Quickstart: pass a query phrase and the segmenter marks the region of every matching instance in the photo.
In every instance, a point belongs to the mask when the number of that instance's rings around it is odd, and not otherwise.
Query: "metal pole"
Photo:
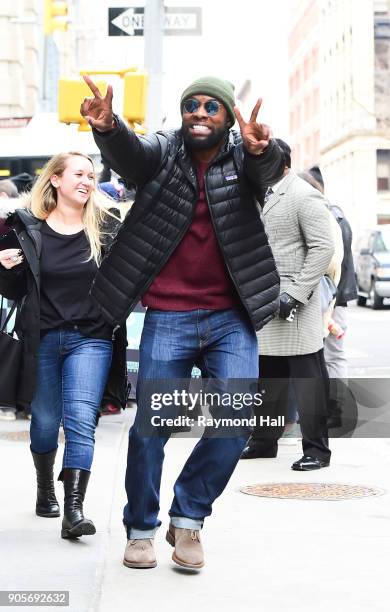
[[[148,104],[147,103],[146,126],[148,132],[154,132],[162,128],[162,81],[163,59],[163,31],[164,9],[164,0],[147,0],[145,4],[144,37],[145,50],[144,52],[145,68],[149,75]]]

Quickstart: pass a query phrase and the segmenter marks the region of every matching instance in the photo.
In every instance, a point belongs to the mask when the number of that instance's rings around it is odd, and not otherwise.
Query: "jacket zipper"
[[[215,224],[210,204],[209,197],[207,189],[207,184],[206,180],[208,172],[207,170],[204,177],[205,183],[205,193],[207,202],[214,231],[220,250],[223,255],[223,258],[230,277],[235,288],[238,294],[241,299],[241,302],[247,312],[254,329],[256,331],[255,321],[252,316],[252,314],[247,306],[240,289],[234,278],[232,273],[228,262],[223,249],[222,248],[221,243]]]
[[[172,250],[167,254],[159,268],[148,282],[147,284],[143,286],[131,303],[126,313],[125,320],[126,320],[140,299],[147,291],[157,276],[160,272],[167,261],[178,245],[181,241],[184,235],[187,231],[191,224],[194,216],[195,207],[197,200],[199,196],[199,189],[196,194],[196,198],[195,203],[192,208],[192,213],[187,224],[185,225],[174,244]],[[119,325],[114,328],[114,332],[118,329]]]

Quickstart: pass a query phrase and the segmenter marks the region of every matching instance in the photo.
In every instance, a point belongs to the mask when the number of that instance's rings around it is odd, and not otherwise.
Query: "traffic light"
[[[131,123],[135,122],[141,124],[145,121],[147,98],[147,84],[148,78],[146,73],[142,72],[127,72],[124,76],[124,90],[123,113],[124,117]]]
[[[64,20],[58,19],[58,17],[66,17],[68,13],[68,2],[61,0],[44,0],[44,31],[46,35],[50,35],[56,30],[67,31],[67,22]]]
[[[78,123],[81,131],[90,129],[88,124],[80,113],[80,107],[85,97],[91,97],[92,95],[90,90],[86,83],[81,79],[60,79],[58,90],[58,105],[59,121],[69,124],[72,123]],[[107,83],[104,81],[97,81],[95,82],[101,94],[105,95],[107,88]]]

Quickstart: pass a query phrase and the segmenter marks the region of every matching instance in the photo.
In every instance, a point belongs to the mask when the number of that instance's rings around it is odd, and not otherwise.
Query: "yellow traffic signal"
[[[134,123],[134,122],[142,124],[145,120],[147,99],[147,86],[148,78],[146,73],[140,72],[129,72],[124,75],[124,90],[123,113],[124,116],[129,122]]]
[[[64,20],[59,20],[58,17],[66,17],[68,13],[68,2],[61,0],[44,0],[44,31],[46,35],[53,34],[54,30],[58,30],[67,31],[67,22]]]
[[[88,124],[80,113],[80,107],[85,97],[91,97],[91,92],[85,81],[81,79],[60,79],[58,90],[58,105],[59,121],[66,123],[79,123],[79,130],[86,130],[90,129]],[[106,95],[107,85],[105,81],[94,81],[102,95]]]

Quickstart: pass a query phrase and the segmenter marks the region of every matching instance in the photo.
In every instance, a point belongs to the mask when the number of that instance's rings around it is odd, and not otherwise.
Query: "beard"
[[[183,138],[184,142],[190,150],[196,150],[198,151],[210,149],[214,147],[225,139],[229,129],[226,122],[225,125],[219,128],[217,128],[205,137],[194,137],[189,131],[189,126],[183,125],[182,123],[182,130]]]

